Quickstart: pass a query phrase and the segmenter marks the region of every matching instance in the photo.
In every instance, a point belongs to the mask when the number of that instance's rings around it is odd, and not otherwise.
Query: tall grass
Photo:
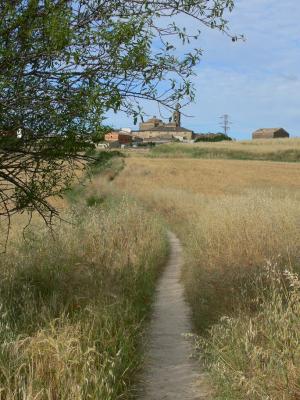
[[[281,270],[269,263],[261,272],[252,279],[253,291],[257,294],[252,300],[257,310],[256,314],[237,309],[235,317],[223,317],[220,322],[212,327],[208,339],[198,338],[198,345],[204,355],[209,370],[217,388],[216,398],[232,400],[239,399],[260,400],[264,399],[281,400],[291,400],[298,399],[300,395],[300,328],[300,286],[299,275],[294,273],[290,270]]]
[[[299,207],[299,201],[289,197],[272,197],[271,193],[260,191],[250,191],[239,196],[225,196],[221,198],[208,201],[202,205],[198,218],[190,222],[190,234],[185,235],[186,255],[186,267],[184,273],[184,277],[186,284],[186,292],[193,309],[195,322],[198,330],[203,332],[224,315],[234,315],[237,308],[241,308],[244,304],[247,309],[253,294],[252,280],[261,270],[263,265],[268,261],[276,262],[280,267],[297,266],[300,252]]]
[[[99,188],[94,184],[95,180],[100,178],[102,182],[112,182],[122,170],[124,166],[124,155],[118,151],[99,151],[93,150],[88,154],[91,158],[90,162],[86,165],[79,178],[77,184],[74,183],[72,186],[65,191],[65,197],[69,202],[74,204],[81,203],[89,196],[91,197],[90,205],[100,204],[101,202],[95,192],[99,192]]]
[[[187,299],[191,305],[195,330],[198,335],[197,343],[200,350],[201,357],[210,372],[215,389],[214,398],[224,400],[294,400],[299,398],[300,392],[300,307],[300,288],[298,275],[300,268],[300,203],[297,197],[284,192],[260,190],[251,190],[238,195],[230,195],[215,197],[204,196],[166,188],[155,192],[152,196],[152,206],[156,207],[180,236],[185,249],[185,267],[183,273],[183,279]]]
[[[148,206],[158,211],[181,238],[185,252],[185,267],[183,273],[186,296],[191,306],[198,344],[215,385],[215,398],[225,400],[295,400],[300,398],[300,377],[299,280],[298,275],[300,267],[300,211],[299,190],[295,189],[288,173],[280,175],[278,164],[260,163],[258,168],[250,162],[243,167],[244,175],[240,174],[241,162],[218,161],[217,168],[211,163],[212,173],[207,180],[201,179],[205,187],[197,184],[204,165],[209,173],[209,165],[205,162],[192,164],[191,160],[185,160],[191,171],[185,182],[182,175],[187,173],[183,160],[177,166],[177,161],[159,160],[138,159],[118,180],[122,186],[144,200]],[[229,174],[222,176],[229,187],[219,185],[218,191],[214,191],[219,171],[223,166]],[[138,163],[147,172],[142,175],[137,168]],[[262,188],[261,176],[268,188]]]
[[[202,209],[201,217],[193,226],[193,233],[188,236],[186,242],[186,265],[184,276],[187,297],[192,307],[196,329],[206,338],[200,340],[206,351],[208,366],[217,385],[218,398],[231,400],[240,399],[255,399],[290,400],[299,398],[300,355],[299,310],[300,295],[298,273],[300,269],[299,261],[300,249],[300,228],[299,202],[290,196],[273,197],[271,193],[259,191],[236,196],[229,196],[210,203]],[[269,265],[266,271],[264,265]]]
[[[166,255],[166,241],[165,232],[159,219],[143,209],[136,203],[125,198],[108,200],[100,207],[78,209],[78,205],[65,216],[70,223],[61,225],[55,232],[55,238],[49,237],[49,232],[40,226],[32,226],[25,239],[17,238],[0,260],[0,333],[1,341],[0,364],[0,399],[33,399],[37,400],[52,399],[125,399],[131,396],[133,376],[141,362],[140,341],[143,330],[143,322],[149,310],[157,276]]]

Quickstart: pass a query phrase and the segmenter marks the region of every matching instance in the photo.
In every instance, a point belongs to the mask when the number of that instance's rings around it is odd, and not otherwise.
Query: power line
[[[229,132],[231,123],[230,118],[228,114],[225,114],[220,117],[221,121],[220,125],[223,129],[225,136]]]

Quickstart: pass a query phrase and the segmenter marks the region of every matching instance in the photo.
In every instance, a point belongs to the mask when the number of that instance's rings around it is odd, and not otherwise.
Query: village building
[[[285,129],[281,128],[264,128],[262,129],[256,130],[252,135],[252,139],[263,139],[282,138],[289,138],[290,135],[289,134]]]
[[[105,134],[105,141],[111,144],[127,145],[131,145],[132,141],[132,135],[125,133],[121,131],[112,131],[112,132]]]
[[[164,123],[161,119],[156,118],[155,116],[147,121],[141,123],[139,131],[135,131],[134,135],[141,138],[145,141],[157,141],[182,140],[191,140],[193,137],[193,131],[185,128],[181,126],[181,118],[180,105],[178,104],[173,114],[168,123]]]

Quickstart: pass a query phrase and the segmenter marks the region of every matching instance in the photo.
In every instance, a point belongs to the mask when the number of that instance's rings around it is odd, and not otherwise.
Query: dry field
[[[283,150],[300,150],[300,138],[294,138],[286,139],[259,139],[255,140],[235,141],[227,141],[213,143],[205,142],[200,142],[196,144],[196,146],[208,148],[223,148],[239,150],[244,150],[254,152],[277,152]]]
[[[187,158],[151,158],[131,155],[126,161],[126,166],[114,183],[115,190],[125,192],[140,199],[151,209],[156,210],[180,237],[185,249],[185,267],[183,274],[187,297],[192,307],[196,332],[200,334],[198,342],[214,381],[217,399],[236,400],[252,399],[293,400],[300,397],[300,331],[299,327],[300,313],[300,285],[297,273],[300,267],[300,165],[295,163],[229,160],[203,160]],[[288,143],[279,141],[276,145],[270,142],[262,143],[263,151],[276,146],[280,149]],[[244,143],[233,143],[238,147]]]
[[[300,162],[300,139],[272,139],[270,140],[261,140],[238,142],[227,142],[211,143],[201,142],[194,144],[189,144],[175,143],[157,146],[148,152],[150,157],[185,158],[224,159],[245,160],[265,160],[283,162]]]
[[[156,159],[137,157],[126,158],[126,165],[120,176],[116,179],[117,185],[122,189],[142,193],[146,190],[153,192],[160,189],[181,190],[190,193],[210,195],[239,194],[245,190],[250,189],[279,189],[292,191],[297,193],[300,188],[300,165],[295,163],[271,163],[256,161],[221,160],[171,159],[166,159],[160,158]]]
[[[123,168],[123,159],[113,159],[106,169],[94,167],[92,180],[76,186],[63,201],[59,200],[55,203],[71,223],[57,225],[55,241],[36,219],[23,239],[19,228],[26,220],[22,215],[14,226],[8,252],[0,258],[0,331],[2,346],[0,361],[0,400],[26,399],[30,400],[99,398],[108,400],[132,398],[132,381],[141,361],[139,346],[144,320],[148,315],[157,275],[166,255],[165,224],[169,225],[181,238],[185,254],[185,267],[182,275],[186,296],[192,308],[197,343],[212,377],[216,400],[295,400],[300,398],[300,285],[298,274],[300,267],[300,163],[284,162],[198,159],[185,157],[149,157],[149,153],[131,152]],[[276,154],[297,141],[261,141],[262,149],[255,150],[258,143],[247,142],[247,150],[253,145],[253,152]],[[215,149],[222,144],[200,144]],[[244,146],[244,143],[230,143],[222,146]]]
[[[109,188],[111,178],[120,166],[119,160],[100,176],[96,175],[91,182],[87,180],[84,186],[78,185],[68,195],[69,201],[55,203],[62,209],[62,215],[68,222],[56,223],[54,238],[38,218],[34,218],[24,237],[20,228],[26,224],[26,215],[21,215],[14,220],[7,252],[0,257],[0,400],[48,400],[61,399],[68,400],[97,399],[109,400],[132,398],[133,378],[141,362],[140,345],[144,327],[143,323],[150,309],[151,301],[160,267],[164,264],[167,252],[165,230],[159,218],[144,209],[141,205],[125,196],[111,196],[105,188]]]

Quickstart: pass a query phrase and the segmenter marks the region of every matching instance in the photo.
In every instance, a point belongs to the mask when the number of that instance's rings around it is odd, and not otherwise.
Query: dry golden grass
[[[233,400],[252,399],[293,400],[299,397],[300,351],[300,334],[299,325],[295,318],[299,311],[294,302],[300,299],[299,287],[297,278],[291,291],[287,289],[290,283],[287,276],[300,268],[300,164],[255,161],[213,160],[201,160],[184,158],[146,158],[140,157],[127,159],[125,168],[116,180],[115,186],[143,200],[148,206],[163,215],[166,221],[180,236],[185,248],[186,265],[183,275],[187,297],[191,305],[197,331],[205,335],[204,343],[209,367],[217,384],[217,391],[221,399]],[[272,266],[272,271],[265,274],[265,265]]]
[[[300,286],[298,277],[292,273],[300,267],[300,164],[255,161],[152,158],[132,153],[119,176],[107,174],[105,179],[96,177],[84,187],[80,186],[69,194],[76,212],[70,214],[73,225],[60,225],[55,242],[50,240],[47,232],[35,220],[25,243],[19,233],[12,237],[15,242],[0,260],[0,292],[2,303],[0,310],[0,337],[3,345],[0,360],[0,399],[10,400],[17,399],[39,400],[99,398],[110,399],[128,398],[132,374],[139,364],[137,348],[141,330],[141,322],[147,313],[154,287],[158,264],[166,254],[164,230],[159,218],[155,218],[151,210],[155,210],[179,234],[184,245],[186,263],[183,275],[187,296],[192,308],[196,329],[206,336],[198,342],[205,353],[221,400],[297,400],[300,392],[300,335],[299,322]],[[263,152],[280,150],[294,141],[262,141],[245,143],[230,143],[225,146],[254,146],[263,146]],[[133,201],[132,196],[142,200],[150,212]],[[217,147],[224,143],[199,145]]]
[[[129,398],[132,375],[139,366],[140,356],[138,348],[142,331],[142,322],[149,308],[157,274],[166,254],[166,245],[163,228],[158,219],[144,210],[138,204],[124,198],[107,200],[101,209],[92,206],[83,212],[78,210],[66,216],[72,224],[63,224],[56,231],[56,240],[51,239],[47,230],[35,224],[27,234],[27,242],[15,237],[18,243],[11,244],[6,254],[0,258],[1,296],[0,321],[0,335],[2,347],[0,358],[0,398],[5,400],[24,399],[32,400],[77,399],[106,399]]]
[[[269,263],[260,272],[252,282],[256,296],[254,300],[256,307],[256,312],[237,312],[234,317],[223,317],[220,322],[212,327],[208,338],[198,340],[199,347],[206,355],[210,372],[219,389],[220,399],[260,400],[264,399],[297,400],[300,395],[300,382],[299,378],[300,362],[300,348],[299,344],[300,336],[299,322],[300,316],[300,286],[299,275],[288,271],[279,271],[277,267]]]
[[[208,143],[204,142],[192,144],[178,143],[172,143],[155,147],[148,152],[148,157],[173,158],[189,158],[212,159],[256,160],[265,160],[283,162],[300,162],[300,139],[271,139],[269,140],[260,140],[240,142],[231,142],[225,141],[217,143]]]
[[[292,138],[286,139],[262,139],[256,140],[234,141],[227,141],[211,143],[207,142],[200,142],[193,145],[200,147],[207,148],[223,148],[228,149],[241,150],[253,152],[274,152],[282,150],[300,150],[300,138]]]
[[[116,185],[124,190],[142,194],[147,190],[147,198],[149,193],[160,189],[180,190],[190,193],[209,195],[239,194],[245,190],[256,188],[257,189],[276,189],[293,191],[298,193],[300,186],[300,165],[292,163],[273,163],[258,161],[220,160],[173,159],[166,159],[136,158],[126,158],[126,165],[123,171],[116,180]]]
[[[165,260],[167,249],[165,230],[160,220],[136,202],[125,196],[111,196],[108,189],[111,175],[107,173],[104,178],[96,177],[92,183],[87,180],[85,187],[76,187],[71,208],[64,210],[63,216],[69,223],[61,223],[55,227],[54,239],[38,218],[34,218],[23,239],[21,228],[26,222],[26,215],[20,215],[13,223],[8,250],[0,259],[0,399],[7,400],[63,400],[99,399],[108,400],[131,398],[133,376],[141,362],[140,342],[144,327],[143,323],[149,312],[156,279]],[[106,186],[106,193],[100,204],[96,201],[87,206],[91,196],[101,196]]]
[[[274,152],[291,150],[292,151],[300,151],[300,138],[290,138],[288,139],[265,139],[255,140],[235,141],[209,142],[200,142],[192,144],[168,144],[167,146],[192,149],[195,148],[212,149],[210,150],[220,149],[251,152],[254,153],[267,153]],[[149,149],[144,148],[134,149],[135,150],[123,151],[127,154],[134,157],[139,156],[143,157],[148,155]]]

